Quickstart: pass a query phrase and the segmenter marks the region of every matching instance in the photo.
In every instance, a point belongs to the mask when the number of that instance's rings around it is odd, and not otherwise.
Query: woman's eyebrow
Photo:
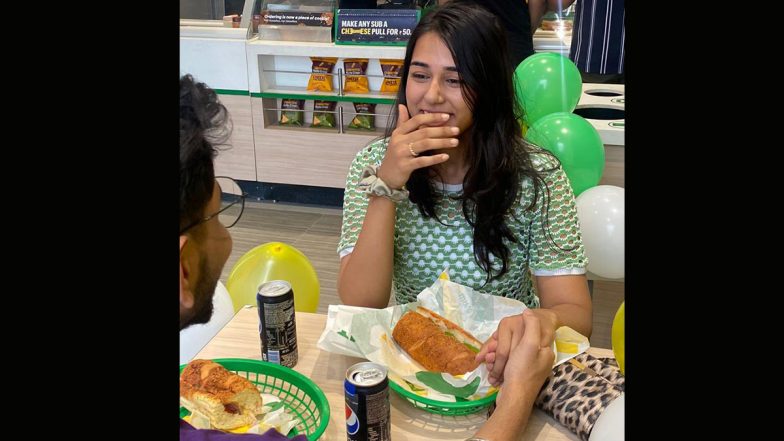
[[[411,64],[412,66],[416,66],[425,68],[429,69],[431,67],[426,63],[418,61],[412,61]],[[454,66],[449,66],[444,69],[444,70],[457,72],[457,68]]]

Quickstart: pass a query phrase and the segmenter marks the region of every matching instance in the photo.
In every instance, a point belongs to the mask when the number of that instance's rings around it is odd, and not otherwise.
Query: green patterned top
[[[518,239],[518,243],[506,243],[510,248],[510,269],[505,275],[485,286],[485,273],[477,264],[474,257],[472,228],[462,214],[462,201],[450,198],[461,194],[463,185],[435,184],[442,189],[437,197],[436,211],[443,224],[434,219],[422,217],[416,205],[409,200],[397,204],[395,226],[393,284],[397,304],[415,302],[417,294],[434,282],[448,265],[450,280],[484,293],[514,298],[533,308],[539,307],[539,300],[529,271],[538,276],[584,274],[587,263],[580,235],[574,196],[567,177],[560,166],[544,177],[550,190],[549,221],[550,240],[542,227],[543,197],[542,193],[533,212],[524,210],[533,196],[533,186],[530,177],[521,181],[520,202],[512,208],[515,216],[507,216],[508,226]],[[357,189],[362,169],[367,165],[382,163],[387,146],[387,139],[381,139],[371,143],[356,155],[347,177],[344,198],[342,231],[338,249],[341,258],[352,252],[360,232],[368,204],[367,196]],[[549,155],[534,153],[532,159],[538,170],[551,169],[556,164]],[[552,241],[556,242],[563,250],[553,245]]]

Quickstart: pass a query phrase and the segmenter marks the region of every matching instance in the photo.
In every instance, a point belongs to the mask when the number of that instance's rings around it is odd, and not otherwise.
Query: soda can
[[[257,292],[258,313],[260,320],[259,330],[261,342],[261,352],[263,360],[289,367],[294,367],[298,361],[297,340],[293,290],[289,282],[282,280],[273,280],[260,285]]]
[[[347,371],[344,383],[347,436],[347,441],[391,441],[391,428],[388,380],[386,367],[372,362],[360,362],[350,367]]]

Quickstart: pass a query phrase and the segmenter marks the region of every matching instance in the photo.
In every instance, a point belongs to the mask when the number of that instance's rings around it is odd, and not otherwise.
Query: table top
[[[316,344],[325,326],[327,315],[297,312],[296,317],[298,352],[298,362],[294,369],[312,380],[322,389],[330,404],[330,422],[321,440],[342,440],[346,438],[343,380],[347,369],[352,365],[364,359],[325,352],[317,348]],[[475,433],[487,418],[484,411],[471,415],[455,417],[437,415],[418,409],[390,389],[391,423],[392,439],[398,441],[464,440]],[[247,306],[238,311],[232,319],[195,357],[203,359],[226,358],[244,358],[261,360],[261,344],[258,331],[259,323],[257,307]],[[541,441],[580,440],[577,436],[542,411],[534,408],[523,437],[524,441]],[[588,352],[595,356],[613,357],[612,350],[606,349],[590,348]]]

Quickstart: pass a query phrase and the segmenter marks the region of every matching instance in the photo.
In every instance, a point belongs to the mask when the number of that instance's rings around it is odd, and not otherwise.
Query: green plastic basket
[[[487,408],[496,400],[497,392],[478,400],[471,401],[458,398],[457,402],[449,402],[439,401],[423,397],[405,389],[390,379],[389,383],[392,389],[416,407],[432,413],[450,416],[458,416],[472,414]]]
[[[283,401],[288,411],[299,420],[299,424],[286,436],[292,437],[298,434],[305,434],[309,441],[316,441],[324,432],[329,422],[330,410],[328,401],[322,390],[313,382],[301,374],[287,367],[268,362],[246,359],[225,358],[212,360],[228,370],[246,378],[257,386],[261,392],[277,396]],[[180,418],[191,414],[186,408],[180,407]],[[180,365],[180,373],[184,369],[186,365]]]

